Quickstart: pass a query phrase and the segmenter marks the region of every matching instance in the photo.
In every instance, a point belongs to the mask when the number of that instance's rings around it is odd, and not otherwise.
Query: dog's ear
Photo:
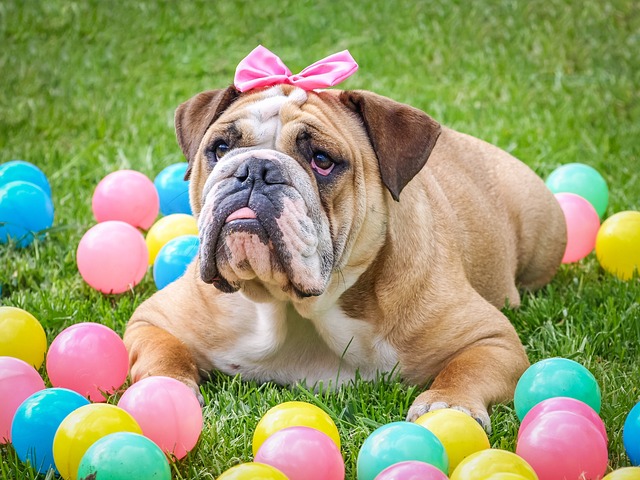
[[[351,110],[358,114],[362,119],[374,150],[378,159],[382,180],[394,199],[398,202],[400,193],[412,178],[422,169],[431,153],[441,132],[441,125],[420,110],[368,91],[343,91],[340,95],[340,101]]]
[[[203,92],[193,97],[179,106],[175,113],[175,127],[177,140],[188,162],[188,166],[185,176],[185,181],[189,178],[193,163],[200,144],[209,126],[236,100],[240,93],[233,85],[226,89],[222,89]]]

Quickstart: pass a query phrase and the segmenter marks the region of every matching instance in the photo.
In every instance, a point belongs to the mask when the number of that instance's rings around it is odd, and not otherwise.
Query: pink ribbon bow
[[[237,89],[242,92],[256,88],[285,84],[294,85],[307,91],[334,86],[356,72],[358,65],[347,50],[331,55],[308,66],[297,75],[293,75],[280,58],[263,46],[259,45],[239,63],[235,73],[234,84]]]

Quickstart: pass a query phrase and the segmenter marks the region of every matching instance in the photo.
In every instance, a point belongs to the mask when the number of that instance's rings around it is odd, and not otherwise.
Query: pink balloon
[[[576,262],[585,257],[594,250],[596,238],[600,224],[600,220],[598,214],[590,202],[578,195],[571,193],[557,193],[555,196],[563,210],[567,227],[567,244],[563,258],[561,263],[569,263]]]
[[[376,476],[375,480],[447,480],[448,477],[440,470],[434,466],[420,461],[405,461],[390,466],[385,469]]]
[[[128,372],[128,354],[123,341],[118,334],[106,326],[96,323],[80,323],[71,326],[62,331],[52,342],[46,357],[46,367],[52,386],[70,389],[86,397],[93,402],[105,402],[106,398],[101,391],[110,394],[114,392],[125,383]]]
[[[120,170],[109,174],[100,181],[94,192],[92,200],[92,209],[97,222],[102,222],[112,220],[118,220],[123,221],[133,226],[146,230],[151,227],[159,213],[159,195],[152,181],[142,173],[131,170]]]
[[[102,293],[113,294],[123,293],[139,283],[147,271],[149,258],[147,246],[143,236],[137,229],[126,223],[119,221],[109,221],[95,225],[86,232],[79,243],[77,251],[77,263],[80,274],[89,285]]]
[[[44,382],[34,367],[23,361],[14,357],[0,356],[0,444],[11,442],[11,425],[16,411],[22,402],[34,393],[45,388]]]
[[[118,402],[118,406],[131,414],[141,427],[144,435],[156,443],[163,451],[181,459],[194,447],[197,442],[203,427],[203,420],[202,411],[198,400],[193,391],[183,383],[172,378],[160,376],[145,377],[127,389]]]
[[[343,480],[345,476],[345,470],[344,461],[339,449],[331,438],[324,433],[312,428],[299,426],[286,428],[274,433],[263,442],[253,461],[270,465],[281,471],[291,480]]]
[[[520,426],[518,434],[518,438],[520,438],[521,432],[525,430],[529,424],[537,420],[538,418],[551,412],[559,411],[570,412],[580,415],[591,421],[601,434],[605,442],[608,443],[608,437],[604,423],[595,410],[585,403],[576,399],[568,397],[553,397],[542,401],[536,405],[525,415]]]
[[[581,478],[596,479],[604,477],[607,467],[608,455],[607,444],[603,438],[601,433],[591,420],[575,413],[563,411],[553,411],[539,417],[530,423],[521,433],[517,443],[516,454],[528,462],[535,471],[540,480],[553,480],[561,478],[574,479]]]

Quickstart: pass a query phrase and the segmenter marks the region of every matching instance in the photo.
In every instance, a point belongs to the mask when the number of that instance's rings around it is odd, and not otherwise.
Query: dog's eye
[[[216,160],[220,160],[230,149],[229,145],[222,141],[220,141],[215,144],[214,149]]]
[[[311,166],[314,171],[321,175],[325,176],[329,175],[335,166],[335,162],[331,158],[329,155],[321,151],[317,151],[312,154]]]

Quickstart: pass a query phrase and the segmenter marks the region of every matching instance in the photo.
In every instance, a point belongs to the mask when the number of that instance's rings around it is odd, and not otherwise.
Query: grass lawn
[[[294,73],[322,57],[348,47],[361,68],[343,87],[369,89],[423,109],[442,123],[498,145],[524,161],[543,177],[562,163],[584,162],[598,169],[608,181],[611,194],[607,216],[622,210],[640,210],[640,7],[632,0],[553,0],[401,1],[353,0],[349,2],[283,0],[172,2],[143,0],[134,2],[49,0],[45,2],[8,0],[0,3],[0,162],[23,158],[41,167],[52,184],[57,219],[47,238],[21,251],[0,244],[0,304],[22,307],[41,319],[50,343],[63,328],[79,321],[98,321],[121,333],[133,309],[156,290],[150,274],[131,293],[105,297],[84,284],[75,265],[75,251],[82,234],[92,225],[91,194],[98,181],[111,170],[134,168],[153,178],[164,166],[184,160],[173,133],[173,112],[177,105],[199,91],[229,85],[238,62],[260,42],[280,56]],[[527,348],[531,362],[556,355],[573,359],[591,369],[603,390],[602,413],[610,437],[610,468],[629,466],[622,444],[622,427],[626,414],[640,399],[640,283],[636,279],[625,283],[603,272],[593,254],[578,264],[564,266],[549,287],[524,297],[521,309],[507,312]],[[341,433],[348,478],[354,478],[357,453],[367,435],[379,425],[402,419],[420,389],[403,386],[392,379],[355,383],[336,392],[310,393],[306,388],[249,384],[218,374],[201,388],[206,400],[205,427],[197,448],[173,467],[174,479],[211,479],[238,462],[251,461],[251,435],[258,420],[270,406],[292,399],[314,402],[332,415]],[[495,447],[514,450],[518,423],[511,403],[494,408],[491,442]],[[18,461],[11,447],[0,445],[0,479],[41,479]]]

